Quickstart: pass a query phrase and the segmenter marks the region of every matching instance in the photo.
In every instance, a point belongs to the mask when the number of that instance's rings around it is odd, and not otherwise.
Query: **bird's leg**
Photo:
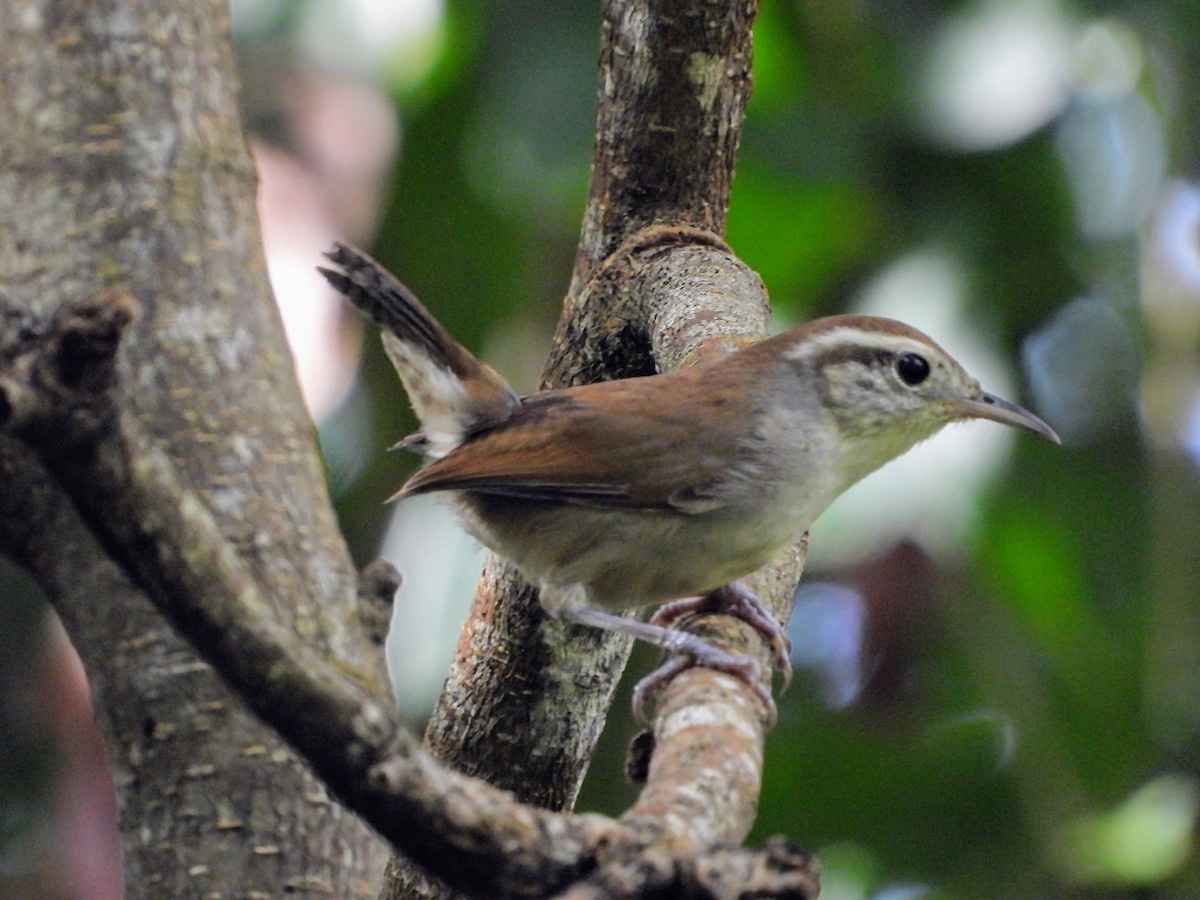
[[[552,614],[574,623],[624,633],[662,648],[671,656],[665,663],[636,685],[634,692],[633,710],[639,721],[645,724],[645,707],[648,699],[678,673],[692,666],[701,666],[727,673],[743,681],[751,687],[767,708],[769,722],[773,725],[778,714],[769,689],[762,684],[760,664],[754,659],[746,655],[728,653],[709,644],[697,636],[678,629],[626,617],[599,608],[565,600],[573,593],[569,590],[552,597],[550,604],[545,602],[547,593],[543,591],[543,602]]]
[[[693,614],[729,614],[746,622],[762,635],[770,647],[773,663],[783,677],[783,691],[787,690],[792,680],[791,643],[784,628],[771,612],[755,594],[739,582],[735,581],[700,595],[670,602],[659,607],[651,618],[651,623],[670,628],[682,617]]]

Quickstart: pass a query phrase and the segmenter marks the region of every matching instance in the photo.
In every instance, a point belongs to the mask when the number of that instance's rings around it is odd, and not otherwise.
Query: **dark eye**
[[[896,371],[899,376],[907,385],[914,386],[918,385],[924,381],[930,373],[930,366],[925,358],[915,353],[908,353],[899,357],[896,362]]]

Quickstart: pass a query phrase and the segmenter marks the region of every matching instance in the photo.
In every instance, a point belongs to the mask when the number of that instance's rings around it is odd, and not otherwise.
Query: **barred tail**
[[[342,270],[318,268],[333,287],[346,296],[351,304],[383,329],[384,346],[403,383],[422,427],[424,453],[434,457],[444,456],[464,441],[470,434],[505,420],[521,402],[502,378],[457,342],[420,302],[411,291],[366,254],[348,245],[336,243],[326,256]]]

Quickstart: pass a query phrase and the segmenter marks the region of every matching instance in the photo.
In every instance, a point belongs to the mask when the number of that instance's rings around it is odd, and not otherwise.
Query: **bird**
[[[790,679],[789,645],[781,623],[739,579],[773,561],[802,537],[825,508],[851,485],[955,421],[983,418],[1059,443],[1054,430],[1035,414],[990,393],[929,336],[901,322],[876,316],[836,315],[815,320],[692,366],[648,375],[518,395],[499,374],[458,343],[406,287],[361,250],[338,242],[326,255],[337,268],[319,268],[331,285],[381,328],[384,346],[406,391],[421,428],[398,444],[423,456],[424,464],[391,499],[430,493],[446,495],[469,534],[514,565],[537,589],[545,612],[567,621],[631,635],[665,649],[668,661],[634,689],[634,708],[641,720],[647,700],[670,678],[691,664],[711,667],[745,680],[762,700],[770,723],[776,706],[755,659],[719,649],[674,624],[682,615],[697,610],[729,612],[761,631],[786,682]],[[621,614],[637,607],[659,607],[649,622]]]

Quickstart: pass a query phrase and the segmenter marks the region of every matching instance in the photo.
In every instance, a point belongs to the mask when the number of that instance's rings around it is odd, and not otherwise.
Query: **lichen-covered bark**
[[[763,334],[767,317],[766,295],[760,280],[722,242],[741,124],[751,85],[751,30],[757,2],[608,0],[604,5],[592,178],[575,269],[542,385],[553,386],[642,374],[679,365]],[[425,736],[431,751],[454,766],[514,790],[521,799],[556,809],[571,808],[630,648],[623,638],[546,620],[531,592],[494,561],[485,571],[444,692]],[[392,897],[436,895],[437,889],[417,874],[393,871]],[[790,592],[782,578],[774,596],[785,606]],[[799,561],[788,569],[792,588],[799,573]]]
[[[20,327],[4,329],[5,345],[46,324],[62,303],[113,286],[131,294],[141,311],[119,358],[123,401],[211,510],[269,593],[277,619],[325,657],[375,678],[375,654],[353,627],[354,576],[330,511],[322,474],[265,278],[254,200],[255,177],[238,118],[225,2],[185,4],[148,0],[16,0],[0,8],[0,51],[6,63],[0,98],[0,288],[23,312]],[[3,549],[29,567],[65,622],[93,683],[97,717],[109,742],[120,801],[129,896],[277,895],[282,887],[325,889],[345,897],[371,893],[381,864],[379,844],[357,820],[336,805],[272,732],[255,721],[114,566],[27,449],[0,438],[0,463],[5,485],[0,527]]]
[[[732,292],[720,273],[704,299],[717,301],[709,314],[724,325],[724,310],[751,308],[752,316],[741,320],[746,333],[761,333],[765,325],[765,298],[760,283],[720,245],[742,117],[750,86],[750,29],[756,9],[755,3],[683,2],[648,3],[613,0],[605,4],[597,102],[597,137],[592,180],[575,274],[544,383],[561,384],[655,370],[654,346],[660,366],[675,365],[694,348],[694,334],[682,329],[673,332],[683,345],[672,348],[653,322],[666,320],[673,305],[693,303],[697,294],[684,284],[657,297],[653,314],[642,305],[643,280],[673,264],[663,242],[650,238],[646,250],[656,258],[639,260],[639,278],[593,279],[622,244],[655,223],[689,226],[705,236],[714,264],[743,276]],[[447,762],[514,789],[522,798],[554,808],[571,807],[629,650],[624,639],[546,621],[530,591],[515,585],[500,566],[490,565],[485,575],[443,696],[427,732],[427,744]],[[694,253],[694,241],[675,240],[676,250]]]

